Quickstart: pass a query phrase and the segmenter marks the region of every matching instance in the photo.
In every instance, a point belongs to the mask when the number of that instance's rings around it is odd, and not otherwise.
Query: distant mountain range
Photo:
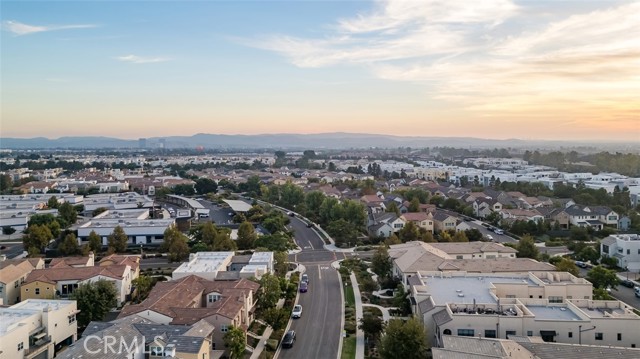
[[[510,139],[503,140],[462,137],[433,137],[399,136],[376,134],[344,133],[323,133],[321,134],[272,134],[250,135],[198,134],[191,136],[146,137],[144,144],[146,149],[156,149],[162,147],[172,149],[201,147],[208,149],[350,149],[410,147],[414,148],[433,147],[478,148],[535,148],[586,147],[621,150],[634,147],[638,144],[622,143],[550,141]],[[17,138],[0,138],[0,148],[7,149],[135,149],[141,148],[141,141],[104,137],[63,137],[56,139],[38,137],[29,139]]]

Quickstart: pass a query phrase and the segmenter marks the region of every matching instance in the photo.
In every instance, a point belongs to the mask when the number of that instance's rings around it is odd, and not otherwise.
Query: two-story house
[[[441,211],[439,211],[433,216],[434,228],[435,231],[444,231],[451,230],[455,231],[458,222],[457,218],[446,213]]]
[[[403,214],[400,218],[407,222],[413,222],[417,227],[422,228],[432,233],[434,232],[434,217],[431,213],[421,212],[409,212]]]
[[[20,295],[21,287],[29,274],[34,270],[44,268],[45,264],[43,258],[28,258],[7,260],[4,254],[0,259],[0,300],[2,305],[11,305],[20,301]]]
[[[600,245],[602,255],[616,259],[618,267],[625,268],[632,272],[640,272],[640,236],[637,234],[615,234],[609,236],[602,240]]]

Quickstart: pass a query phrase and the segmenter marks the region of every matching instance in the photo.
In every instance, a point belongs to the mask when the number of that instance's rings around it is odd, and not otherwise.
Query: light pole
[[[579,325],[579,345],[581,345],[581,336],[582,332],[590,331],[596,329],[596,326],[591,327],[593,328],[585,329],[583,331],[582,326],[583,325]]]

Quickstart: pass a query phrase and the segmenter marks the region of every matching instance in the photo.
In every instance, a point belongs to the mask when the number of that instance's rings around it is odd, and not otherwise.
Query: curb
[[[278,347],[274,354],[273,359],[277,359],[280,352],[282,348],[282,341],[287,332],[288,332],[293,321],[293,319],[290,315],[290,318],[284,330],[283,336],[279,339]],[[297,287],[296,292],[296,297],[294,301],[294,306],[298,304],[300,293],[299,289]],[[302,265],[298,263],[298,269],[302,269],[304,270],[299,270],[300,276],[306,271],[306,268]]]

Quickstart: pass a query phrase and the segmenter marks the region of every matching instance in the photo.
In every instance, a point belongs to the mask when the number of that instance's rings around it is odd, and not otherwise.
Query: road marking
[[[310,244],[311,248],[315,250],[315,249],[312,244],[310,240],[309,242],[309,246]]]
[[[319,269],[318,274],[319,272],[319,278],[321,281],[322,277],[321,273],[322,273]],[[320,265],[318,265],[318,268],[321,269]]]

